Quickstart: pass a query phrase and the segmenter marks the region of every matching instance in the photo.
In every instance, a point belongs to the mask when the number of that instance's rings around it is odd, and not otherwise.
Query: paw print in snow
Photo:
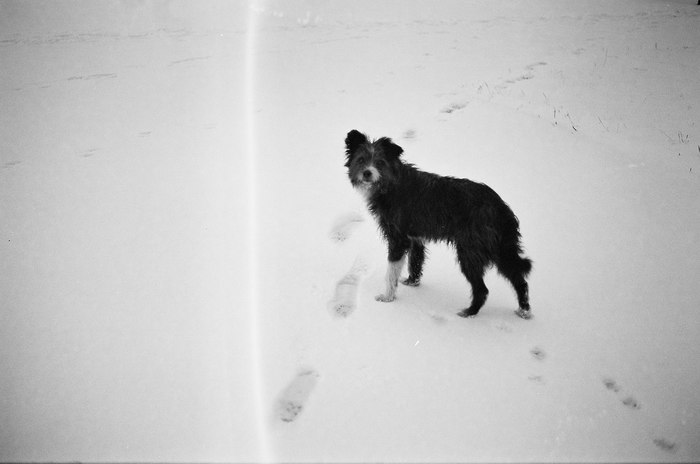
[[[662,450],[664,451],[674,453],[677,449],[677,444],[674,442],[669,441],[663,438],[657,438],[653,440],[654,444]]]
[[[629,408],[634,409],[640,409],[640,406],[641,407],[639,403],[635,398],[631,396],[626,396],[622,401],[623,404]]]
[[[620,391],[620,388],[613,379],[608,378],[604,378],[603,381],[604,384],[607,389],[612,391],[616,393]]]
[[[358,257],[349,272],[337,282],[333,298],[329,303],[330,312],[334,315],[342,318],[346,318],[356,309],[357,303],[357,296],[360,279],[367,273],[367,267]]]
[[[360,223],[364,221],[364,217],[360,214],[355,212],[353,213],[348,213],[337,218],[331,230],[330,235],[331,240],[340,243],[346,241],[352,234],[356,226]]]
[[[544,360],[546,356],[545,352],[539,347],[533,347],[530,351],[531,355],[537,360],[540,361]]]
[[[275,410],[275,414],[281,421],[289,423],[295,421],[303,411],[310,395],[320,375],[313,369],[301,370],[284,390],[278,399]]]
[[[639,401],[633,396],[624,394],[621,387],[617,383],[614,379],[607,377],[603,379],[603,384],[606,389],[614,393],[618,394],[623,405],[631,409],[636,410],[641,409],[641,405]]]

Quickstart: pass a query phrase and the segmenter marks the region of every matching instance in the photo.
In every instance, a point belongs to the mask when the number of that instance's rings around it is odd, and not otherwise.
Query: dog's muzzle
[[[378,181],[380,177],[378,170],[373,166],[369,166],[358,175],[359,180],[364,183],[369,184],[373,183]]]

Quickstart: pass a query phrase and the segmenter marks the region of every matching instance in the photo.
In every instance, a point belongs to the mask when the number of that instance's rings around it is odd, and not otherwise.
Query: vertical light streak
[[[255,55],[257,43],[257,17],[258,13],[255,0],[248,5],[245,59],[246,154],[248,171],[248,243],[249,289],[250,351],[252,374],[253,399],[255,404],[256,425],[260,462],[272,462],[273,458],[270,445],[266,420],[267,416],[264,398],[264,385],[261,358],[261,339],[259,301],[258,217],[257,174],[257,153],[255,115],[255,90],[256,64]]]

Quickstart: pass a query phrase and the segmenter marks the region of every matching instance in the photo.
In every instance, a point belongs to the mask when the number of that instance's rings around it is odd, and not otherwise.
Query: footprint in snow
[[[353,212],[341,216],[336,219],[330,233],[331,240],[340,243],[348,239],[357,225],[365,220],[361,213]]]
[[[405,139],[414,139],[416,136],[416,131],[413,129],[408,129],[402,134],[402,138]]]
[[[531,71],[538,67],[545,66],[549,63],[542,61],[539,62],[536,62],[529,65],[525,67],[526,70]]]
[[[545,351],[539,346],[534,346],[530,351],[530,353],[534,359],[541,362],[545,359],[546,355]],[[545,385],[545,380],[543,376],[534,374],[529,376],[528,375],[528,380],[533,383],[537,385]]]
[[[329,303],[329,308],[332,314],[341,318],[346,318],[356,309],[357,303],[357,296],[359,283],[361,279],[367,272],[367,266],[357,258],[352,267],[344,277],[339,280],[336,286],[334,297]]]
[[[91,148],[81,154],[82,157],[87,158],[94,156],[96,153],[97,155],[98,149],[96,148]]]
[[[275,409],[275,416],[280,420],[287,423],[295,421],[305,408],[307,401],[317,382],[319,375],[314,369],[304,369],[299,372],[283,391],[277,401]]]
[[[604,384],[607,389],[612,391],[616,393],[620,391],[620,388],[613,379],[608,378],[604,378],[603,381]]]
[[[541,361],[546,357],[546,355],[543,349],[539,347],[535,346],[537,347],[533,347],[530,351],[531,354],[536,360]]]
[[[546,383],[544,377],[541,375],[529,375],[528,380],[538,385],[545,385]]]
[[[504,90],[512,85],[525,80],[530,80],[535,77],[534,70],[539,67],[548,65],[546,62],[541,61],[530,64],[524,67],[521,73],[515,77],[512,77],[495,86],[495,89],[500,90]]]
[[[525,67],[525,72],[516,78],[515,81],[529,80],[535,78],[534,71],[537,67],[548,65],[546,62],[538,62],[529,65]]]
[[[626,396],[622,401],[623,404],[627,407],[633,409],[639,409],[642,407],[641,406],[637,400],[632,396]]]
[[[9,161],[3,164],[2,168],[5,169],[7,169],[18,165],[21,164],[21,161],[20,161],[14,160],[16,161]]]
[[[500,331],[506,333],[512,333],[513,331],[513,326],[503,321],[500,321],[494,325],[495,328]]]
[[[465,108],[468,104],[468,102],[461,101],[463,102],[454,102],[440,110],[441,113],[451,114],[452,113],[460,110]]]
[[[435,324],[439,325],[443,325],[447,324],[448,321],[446,317],[442,315],[435,313],[429,313],[428,316]]]
[[[602,382],[607,389],[612,392],[618,394],[623,405],[631,409],[637,410],[641,409],[641,405],[634,396],[624,394],[621,387],[617,383],[614,379],[605,377]]]
[[[674,442],[672,442],[663,438],[657,438],[653,440],[654,444],[662,450],[664,451],[674,453],[677,449],[677,444]]]

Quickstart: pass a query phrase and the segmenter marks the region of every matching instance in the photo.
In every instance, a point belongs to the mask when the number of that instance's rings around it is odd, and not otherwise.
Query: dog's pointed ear
[[[355,151],[359,146],[368,142],[367,136],[363,134],[356,130],[351,130],[347,135],[345,140],[346,148],[346,154],[349,158]]]
[[[403,151],[402,147],[395,144],[389,137],[384,137],[378,140],[379,144],[387,157],[391,160],[398,160]]]

